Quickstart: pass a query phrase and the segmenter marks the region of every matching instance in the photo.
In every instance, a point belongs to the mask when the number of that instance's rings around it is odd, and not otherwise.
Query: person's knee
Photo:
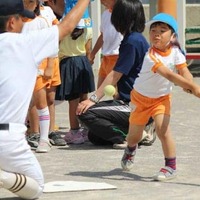
[[[47,102],[48,106],[54,105],[55,101],[53,98],[49,98],[51,99],[47,99]]]
[[[84,122],[88,122],[90,120],[94,119],[94,116],[92,116],[90,110],[88,110],[84,113],[82,113],[82,114],[77,116],[80,121],[84,123]]]

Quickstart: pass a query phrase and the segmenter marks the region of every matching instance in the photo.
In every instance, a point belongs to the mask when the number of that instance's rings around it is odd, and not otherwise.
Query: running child
[[[177,36],[177,21],[171,16],[164,13],[159,13],[150,21],[145,25],[150,28],[149,33],[151,46],[145,56],[139,76],[135,81],[134,88],[131,93],[131,97],[132,111],[129,120],[129,131],[127,137],[128,146],[125,151],[121,161],[122,168],[125,170],[130,170],[133,166],[134,158],[136,153],[137,145],[141,138],[144,127],[150,117],[154,118],[157,135],[161,142],[165,161],[165,165],[158,173],[153,176],[153,179],[159,181],[163,181],[171,179],[176,176],[176,156],[175,143],[169,127],[171,106],[171,92],[173,83],[182,87],[185,91],[193,94],[198,97],[200,97],[200,87],[193,82],[193,78],[187,67],[186,61],[185,57],[179,47],[173,44],[173,43]]]

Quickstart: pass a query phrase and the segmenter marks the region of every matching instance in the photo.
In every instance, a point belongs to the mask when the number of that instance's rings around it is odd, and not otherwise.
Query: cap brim
[[[34,19],[35,17],[35,13],[27,10],[25,10],[19,14],[22,15],[24,17],[31,18],[29,19]]]
[[[164,21],[158,20],[152,20],[150,21],[145,23],[145,26],[149,28],[150,28],[151,25],[156,22],[161,22],[166,23]]]
[[[169,23],[163,20],[152,20],[150,21],[145,23],[145,25],[147,28],[151,28],[150,27],[153,23],[160,22],[168,24]],[[175,31],[174,31],[176,34],[178,37],[178,33]]]

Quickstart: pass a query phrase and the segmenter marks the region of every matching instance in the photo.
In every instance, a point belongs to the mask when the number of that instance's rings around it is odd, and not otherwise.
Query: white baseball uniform
[[[0,42],[1,46],[0,51],[0,111],[0,124],[5,123],[9,123],[9,130],[0,130],[0,168],[6,171],[20,173],[32,178],[38,182],[42,190],[44,182],[41,168],[38,162],[27,143],[25,136],[26,126],[24,125],[35,83],[37,74],[37,68],[42,60],[47,57],[56,56],[58,52],[59,37],[57,25],[40,31],[34,31],[30,33],[26,34],[12,33],[8,32],[0,34]]]

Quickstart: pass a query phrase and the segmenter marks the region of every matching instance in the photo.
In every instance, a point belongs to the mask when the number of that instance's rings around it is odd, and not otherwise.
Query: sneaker
[[[165,166],[166,167],[162,168],[161,169],[158,173],[153,176],[153,179],[156,181],[164,181],[172,179],[176,177],[176,170],[172,169],[171,167]]]
[[[50,133],[49,136],[49,140],[52,145],[59,146],[63,146],[67,145],[66,141],[63,139],[59,133],[55,131],[54,133],[54,131]]]
[[[28,143],[31,148],[32,149],[36,149],[38,146],[39,141],[40,137],[40,134],[38,133],[34,133],[32,134],[28,134],[26,137]]]
[[[51,144],[47,141],[41,140],[43,141],[40,141],[36,150],[37,153],[46,153],[50,151],[51,149]]]
[[[143,145],[146,146],[150,146],[155,142],[156,138],[155,124],[153,121],[152,123],[146,126],[144,132],[143,130],[143,135],[142,139],[138,144],[139,146]]]
[[[71,131],[67,132],[64,138],[67,143],[70,144],[81,144],[85,142],[84,138],[82,134],[81,129],[80,129],[76,131],[71,132],[73,131],[69,130]]]
[[[127,148],[129,147],[126,147],[124,151],[124,154],[121,161],[121,165],[123,169],[123,170],[128,171],[130,171],[133,166],[134,161],[134,157],[136,153],[136,150],[132,152]]]
[[[122,143],[116,144],[118,143],[114,144],[113,143],[113,148],[116,149],[125,149],[127,146],[127,142],[125,141]]]
[[[82,127],[79,129],[83,137],[85,142],[88,142],[89,141],[88,136],[88,129],[84,128],[86,127]]]

